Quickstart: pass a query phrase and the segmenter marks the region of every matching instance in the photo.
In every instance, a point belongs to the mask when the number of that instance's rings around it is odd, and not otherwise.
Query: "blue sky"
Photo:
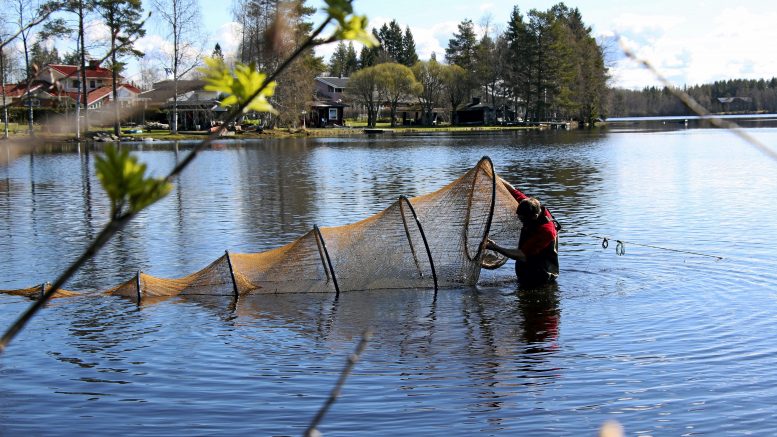
[[[594,35],[606,42],[612,85],[636,89],[658,83],[650,73],[624,57],[615,39],[616,35],[641,58],[649,61],[677,86],[691,85],[732,78],[770,78],[777,75],[777,60],[775,46],[777,39],[777,7],[764,0],[748,0],[737,2],[718,0],[661,0],[618,2],[610,0],[569,0],[566,5],[580,10],[585,22],[593,28]],[[503,30],[514,6],[518,5],[524,14],[533,8],[545,10],[556,2],[533,0],[485,0],[478,2],[470,0],[354,0],[355,12],[369,16],[370,25],[378,27],[394,19],[403,27],[409,26],[414,36],[421,59],[428,59],[433,51],[442,59],[448,41],[462,20],[471,19],[481,32],[487,22],[492,32]],[[209,51],[218,41],[227,53],[236,49],[238,33],[231,16],[232,0],[200,0],[203,19],[203,33],[209,37],[207,45]],[[164,46],[165,42],[152,24],[149,29],[150,33],[139,46],[148,53]],[[317,54],[328,58],[336,45],[317,48]],[[323,0],[309,0],[307,4],[319,8],[323,6]]]

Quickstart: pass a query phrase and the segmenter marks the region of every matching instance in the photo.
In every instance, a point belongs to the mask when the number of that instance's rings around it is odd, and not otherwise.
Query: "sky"
[[[625,44],[641,59],[648,61],[676,86],[693,85],[734,78],[769,78],[777,76],[777,6],[765,0],[660,0],[617,2],[610,0],[567,0],[566,5],[580,10],[584,22],[592,28],[594,36],[604,43],[612,86],[635,89],[659,84],[654,75],[623,55],[620,44]],[[556,2],[533,0],[391,0],[354,0],[354,11],[369,18],[370,26],[378,27],[395,19],[403,29],[408,26],[413,34],[420,59],[427,60],[434,51],[438,60],[444,60],[444,50],[462,20],[471,19],[481,35],[487,26],[492,33],[503,31],[512,10],[517,5],[524,14],[533,8],[545,11]],[[226,53],[235,51],[239,38],[238,27],[232,21],[232,0],[199,0],[203,19],[202,34],[208,38],[206,46],[209,53],[217,41]],[[154,53],[166,45],[164,31],[152,18],[148,26],[149,34],[138,42],[138,47],[147,53]],[[328,59],[337,44],[330,44],[316,49],[317,54]],[[135,63],[125,75],[131,80],[139,76],[139,66]],[[310,6],[322,8],[324,0],[307,0]],[[98,25],[92,31],[96,36],[101,33]],[[321,15],[313,17],[315,22],[321,22]],[[147,7],[151,0],[142,0]]]
[[[770,78],[777,75],[777,7],[772,1],[746,0],[735,2],[728,0],[663,0],[617,2],[610,0],[568,0],[567,7],[579,9],[586,24],[592,27],[593,35],[605,45],[612,86],[635,89],[659,84],[653,74],[623,55],[622,44],[653,65],[676,86],[693,85],[734,78]],[[403,29],[409,26],[415,40],[419,57],[425,60],[434,52],[439,60],[443,60],[445,48],[461,20],[471,19],[481,33],[487,25],[492,32],[503,31],[515,5],[525,14],[531,9],[546,10],[556,2],[533,0],[486,0],[479,2],[468,0],[356,0],[353,7],[357,13],[367,15],[371,26],[378,27],[395,19]],[[200,0],[206,26],[213,42],[217,41],[227,50],[234,50],[237,42],[226,24],[232,19],[230,8],[223,8],[224,0]],[[317,48],[317,54],[328,58],[336,45]],[[325,2],[314,0],[308,4],[320,8]]]

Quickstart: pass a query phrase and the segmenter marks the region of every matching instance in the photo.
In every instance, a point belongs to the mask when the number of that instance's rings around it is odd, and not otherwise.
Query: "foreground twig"
[[[358,344],[354,353],[349,356],[346,365],[342,371],[338,380],[329,397],[312,421],[304,435],[306,437],[317,437],[322,434],[316,429],[331,406],[335,403],[341,392],[345,382],[355,364],[357,363],[367,344],[371,336],[371,332],[368,328],[363,334],[361,340]]]
[[[111,219],[81,256],[67,268],[45,293],[16,320],[0,339],[0,355],[13,338],[23,329],[26,324],[45,304],[78,270],[86,261],[96,255],[105,244],[139,212],[130,210]],[[276,77],[290,65],[292,61],[307,49],[316,45],[316,39],[332,21],[332,17],[328,17],[310,36],[305,42],[298,47],[286,61],[282,64],[268,77],[264,81],[258,89],[242,103],[232,110],[223,124],[206,138],[194,147],[186,157],[170,171],[165,180],[169,182],[192,162],[199,152],[217,139],[230,123],[234,123],[255,98],[260,95],[271,82]]]

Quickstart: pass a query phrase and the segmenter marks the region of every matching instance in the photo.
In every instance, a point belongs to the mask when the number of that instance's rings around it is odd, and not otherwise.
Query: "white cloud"
[[[676,28],[683,25],[685,19],[677,16],[663,15],[647,15],[627,13],[616,16],[613,20],[613,27],[616,33],[623,33],[636,34],[658,32],[665,32]]]
[[[85,41],[90,45],[97,43],[105,44],[110,42],[110,31],[107,25],[101,20],[92,20],[85,24]]]
[[[770,55],[773,51],[772,42],[777,40],[777,13],[737,7],[724,9],[700,9],[696,15],[687,19],[677,17],[624,14],[615,19],[615,30],[640,59],[647,60],[663,75],[677,86],[693,85],[734,78],[749,78],[753,79],[773,77],[777,71],[777,59]],[[619,61],[613,69],[613,83],[619,86],[637,88],[656,83],[655,78],[645,77],[645,70],[634,62]]]
[[[489,2],[484,2],[486,3],[481,3],[478,8],[481,13],[493,11],[495,9],[495,5],[493,3]]]
[[[212,43],[209,46],[209,50],[213,49],[217,42],[221,47],[223,53],[235,53],[239,48],[241,36],[241,25],[237,22],[227,22],[217,28],[214,35],[210,38]]]
[[[457,30],[459,22],[450,21],[438,23],[429,27],[411,27],[411,31],[415,42],[418,55],[420,60],[428,60],[434,52],[438,61],[443,61],[448,41]]]

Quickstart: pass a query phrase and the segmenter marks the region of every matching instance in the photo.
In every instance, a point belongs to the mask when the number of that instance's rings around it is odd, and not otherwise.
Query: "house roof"
[[[131,84],[123,84],[119,85],[119,88],[124,88],[136,94],[140,94],[141,92],[141,90],[137,87]]]
[[[721,97],[717,98],[718,102],[723,103],[730,103],[734,102],[738,100],[745,102],[751,102],[753,98],[749,97],[741,97],[735,96],[733,97]]]
[[[149,99],[152,103],[164,103],[169,99],[173,97],[175,93],[174,81],[169,80],[153,83],[153,89],[148,91],[142,92],[140,96],[143,98]],[[206,83],[204,80],[178,80],[178,93],[179,95],[198,90],[202,90]]]
[[[4,84],[2,90],[7,98],[12,98],[21,96],[25,92],[25,88],[23,84]]]
[[[87,66],[85,70],[87,79],[112,79],[112,71],[109,69],[97,66]],[[50,64],[47,66],[52,70],[66,76],[77,78],[80,67],[72,65]]]
[[[105,86],[96,89],[88,93],[87,104],[88,106],[100,100],[105,98],[111,94],[112,90],[112,86]]]
[[[309,106],[315,108],[325,108],[332,107],[343,108],[351,106],[340,102],[335,102],[331,100],[322,101],[316,100],[308,103]]]
[[[335,88],[346,88],[349,78],[347,77],[316,77],[315,79],[327,85],[331,86]]]
[[[10,98],[17,98],[21,97],[27,93],[27,85],[24,83],[17,84],[6,84],[4,87],[7,99]],[[32,93],[47,86],[44,82],[38,81],[34,81],[29,88],[29,92]]]
[[[100,87],[88,93],[87,104],[90,105],[112,94],[112,85]],[[140,94],[140,90],[136,87],[132,85],[126,84],[121,84],[116,88],[124,88],[136,94]],[[75,93],[67,93],[70,95]]]
[[[68,92],[61,89],[44,81],[35,81],[30,87],[30,95],[39,92],[43,92],[46,98],[68,97],[74,101],[79,101],[79,92]],[[88,93],[87,104],[90,105],[109,96],[112,92],[112,86],[108,85],[93,90]],[[26,95],[26,84],[16,84],[14,85],[4,85],[7,100],[22,98]],[[133,85],[129,84],[121,84],[117,88],[124,88],[137,95],[140,94],[140,89]]]

